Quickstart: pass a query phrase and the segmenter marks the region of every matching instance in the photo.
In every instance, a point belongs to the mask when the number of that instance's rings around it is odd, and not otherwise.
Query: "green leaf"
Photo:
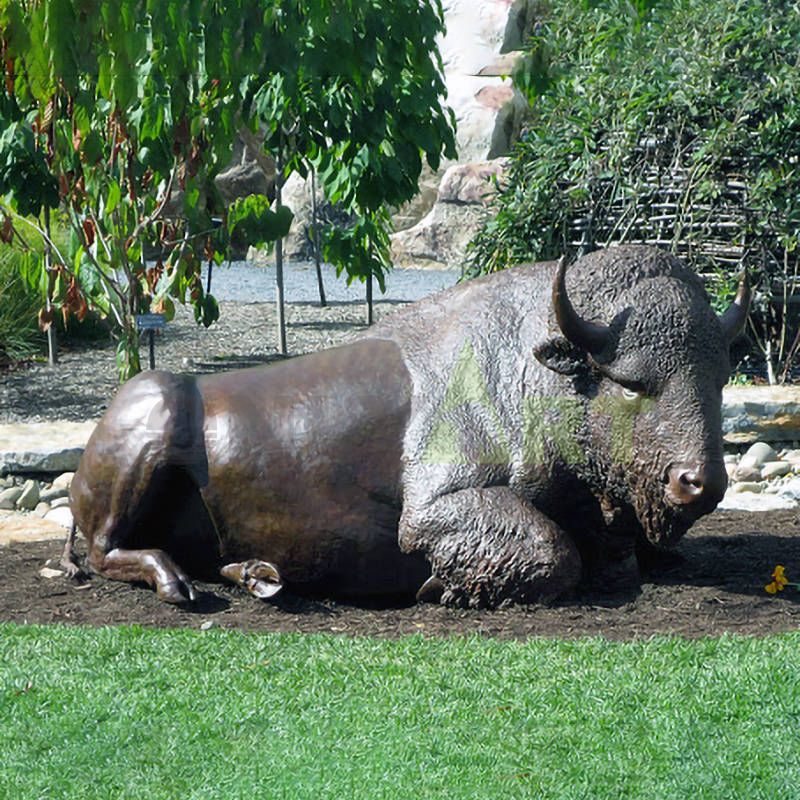
[[[121,199],[121,189],[117,181],[112,180],[109,185],[105,208],[106,214],[111,214],[117,207]]]
[[[287,206],[282,206],[276,211],[271,211],[269,198],[263,195],[251,195],[244,198],[237,199],[228,210],[228,231],[231,237],[236,236],[238,240],[252,246],[262,246],[288,235],[294,214]]]

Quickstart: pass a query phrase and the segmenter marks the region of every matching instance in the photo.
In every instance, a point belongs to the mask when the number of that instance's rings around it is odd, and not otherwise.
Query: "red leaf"
[[[82,224],[82,225],[87,246],[91,247],[94,243],[95,239],[95,228],[93,222],[89,219],[85,219]]]

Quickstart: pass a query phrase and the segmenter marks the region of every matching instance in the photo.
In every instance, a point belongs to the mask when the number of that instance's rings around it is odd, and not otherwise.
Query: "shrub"
[[[0,249],[0,367],[13,361],[30,357],[40,351],[43,337],[38,328],[37,315],[41,304],[39,293],[23,276],[21,265],[26,256],[18,250],[6,247]]]
[[[726,0],[624,1],[557,0],[540,6],[526,56],[514,80],[531,101],[530,115],[510,162],[506,185],[496,201],[496,214],[473,241],[470,272],[484,274],[524,260],[550,259],[565,252],[578,255],[614,242],[654,243],[686,257],[706,276],[718,307],[728,303],[741,268],[748,267],[757,288],[749,328],[755,354],[772,383],[787,377],[800,347],[800,337],[792,294],[799,290],[797,248],[800,225],[800,84],[796,42],[800,39],[800,8],[788,2]]]

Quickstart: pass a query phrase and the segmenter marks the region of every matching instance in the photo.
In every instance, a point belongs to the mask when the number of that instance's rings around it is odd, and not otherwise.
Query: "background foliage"
[[[139,371],[136,314],[153,310],[171,316],[175,302],[192,302],[198,322],[211,324],[220,311],[200,281],[201,261],[222,260],[233,236],[246,243],[266,243],[285,235],[292,218],[289,210],[271,209],[267,197],[250,196],[227,215],[212,180],[229,159],[233,137],[243,127],[266,130],[266,143],[285,173],[315,165],[325,194],[355,213],[358,230],[330,252],[350,258],[358,277],[381,272],[386,263],[385,204],[400,204],[414,194],[423,157],[435,168],[443,151],[453,156],[452,116],[442,109],[443,81],[434,39],[444,23],[439,1],[399,0],[392,4],[338,0],[256,2],[249,0],[0,0],[0,54],[3,76],[0,99],[0,238],[27,248],[29,228],[48,238],[47,209],[60,208],[69,220],[73,237],[66,251],[51,241],[39,264],[47,279],[47,302],[39,321],[46,328],[58,310],[81,317],[92,307],[111,320],[117,337],[120,379]]]
[[[749,266],[757,287],[750,331],[762,369],[773,381],[786,377],[800,346],[797,306],[790,294],[799,289],[797,247],[800,224],[800,74],[796,48],[800,37],[800,9],[796,3],[729,0],[640,1],[554,0],[542,3],[526,57],[514,80],[532,102],[522,139],[513,153],[506,185],[497,202],[496,215],[475,238],[471,271],[488,272],[525,260],[551,259],[565,252],[577,254],[615,242],[651,242],[687,256],[701,271],[711,276],[717,304],[721,307],[729,300],[740,268]]]

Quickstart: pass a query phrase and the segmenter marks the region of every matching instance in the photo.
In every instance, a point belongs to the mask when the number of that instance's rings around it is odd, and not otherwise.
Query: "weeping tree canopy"
[[[748,357],[774,382],[788,377],[799,350],[800,286],[797,251],[800,228],[800,67],[796,50],[800,35],[800,9],[795,3],[727,0],[626,1],[554,0],[540,3],[537,23],[514,83],[530,98],[530,113],[496,206],[496,216],[476,236],[471,255],[471,270],[476,273],[498,270],[520,261],[546,259],[623,242],[656,244],[684,256],[711,279],[709,285],[720,308],[730,301],[738,273],[747,265],[757,289],[749,332],[753,348]]]
[[[354,230],[332,249],[358,277],[381,272],[387,263],[386,204],[397,205],[414,195],[423,158],[436,167],[442,154],[454,155],[453,119],[441,106],[445,90],[435,39],[444,24],[439,0],[398,0],[390,4],[349,0],[270,0],[0,0],[0,239],[27,248],[26,232],[33,228],[51,242],[41,259],[42,327],[50,326],[54,313],[85,315],[91,308],[110,320],[117,339],[119,375],[124,380],[139,370],[136,314],[153,310],[173,315],[175,302],[192,303],[198,321],[208,325],[218,317],[219,307],[200,282],[201,261],[224,258],[232,236],[254,245],[273,241],[287,233],[292,215],[288,209],[273,210],[265,197],[253,195],[226,212],[212,180],[229,159],[234,135],[244,127],[266,129],[268,150],[288,145],[287,171],[315,165],[325,194],[354,212]],[[57,248],[47,231],[50,209],[58,209],[73,233],[70,248]]]

